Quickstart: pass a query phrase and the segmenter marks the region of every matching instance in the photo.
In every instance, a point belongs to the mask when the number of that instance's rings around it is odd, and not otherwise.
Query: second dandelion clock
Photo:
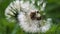
[[[24,31],[28,33],[34,33],[43,32],[44,33],[50,29],[51,25],[51,20],[53,19],[49,18],[45,18],[45,13],[42,11],[44,11],[46,6],[46,2],[45,2],[42,0],[26,0],[28,1],[20,0],[15,0],[17,1],[12,1],[14,2],[10,3],[10,6],[9,4],[5,11],[5,15],[8,20],[14,22],[14,21],[18,22],[20,26],[23,30]],[[15,18],[12,18],[13,17]]]

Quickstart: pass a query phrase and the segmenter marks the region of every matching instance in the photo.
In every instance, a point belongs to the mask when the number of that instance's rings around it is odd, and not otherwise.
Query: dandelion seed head
[[[31,3],[29,3],[29,1],[23,2],[22,0],[21,1],[18,1],[18,0],[15,1],[11,3],[6,9],[5,11],[5,15],[7,17],[7,19],[11,20],[9,18],[12,18],[13,15],[16,19],[18,19],[18,21],[21,28],[26,32],[30,32],[30,33],[36,33],[36,32],[45,32],[49,30],[51,26],[51,21],[52,19],[48,18],[45,20],[45,19],[42,19],[42,17],[41,17],[42,15],[39,13],[39,10],[35,7],[34,2]],[[41,10],[44,10],[45,7],[46,5],[46,3],[43,3],[43,5],[42,5]],[[12,21],[17,21],[13,19]],[[43,14],[44,16],[45,14]],[[11,14],[9,15],[9,14]],[[16,16],[16,15],[18,15]],[[41,2],[42,3],[42,2]],[[39,4],[38,4],[39,5]]]

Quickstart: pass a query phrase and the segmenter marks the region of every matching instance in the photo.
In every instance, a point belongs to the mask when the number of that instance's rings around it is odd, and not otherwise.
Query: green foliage
[[[45,33],[40,33],[43,34],[60,34],[60,0],[46,0],[47,2],[46,11],[45,9],[46,15],[46,16],[52,18],[53,24],[50,30]],[[24,34],[26,33],[21,30],[23,29],[20,29],[19,25],[16,25],[16,23],[9,23],[5,18],[5,14],[4,16],[5,11],[4,13],[6,7],[10,4],[9,3],[13,1],[14,0],[0,0],[0,34]],[[37,1],[38,0],[36,0],[36,1]],[[36,6],[36,3],[35,4]]]

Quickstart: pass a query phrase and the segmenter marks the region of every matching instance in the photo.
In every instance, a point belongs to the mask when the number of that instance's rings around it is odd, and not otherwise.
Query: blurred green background
[[[52,26],[50,30],[45,33],[40,33],[43,34],[60,34],[60,0],[45,0],[48,2],[46,8],[45,13],[46,11],[46,16],[52,18],[53,25]],[[21,30],[19,26],[17,27],[16,28],[16,23],[9,23],[5,18],[5,14],[4,16],[5,10],[5,9],[10,3],[11,2],[14,0],[0,0],[0,34],[28,34],[24,32],[23,33],[22,28]]]

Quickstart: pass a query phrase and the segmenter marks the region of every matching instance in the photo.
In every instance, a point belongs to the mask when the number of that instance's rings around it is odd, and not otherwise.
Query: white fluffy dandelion
[[[31,4],[29,1],[25,1],[25,2],[22,0],[19,1],[19,0],[14,1],[12,3],[10,3],[10,5],[8,5],[8,7],[6,8],[6,10],[5,10],[5,14],[8,20],[13,22],[17,20],[19,21],[19,24],[20,26],[25,32],[36,33],[36,32],[45,32],[48,31],[50,28],[51,27],[51,18],[44,19],[44,16],[43,17],[44,13],[43,13],[43,15],[40,14],[41,11],[40,11],[35,7],[35,5],[34,5],[35,2],[33,0]],[[41,10],[44,10],[45,7],[46,6],[46,3],[45,2],[42,4],[42,6],[41,6]],[[42,3],[42,0],[41,3],[38,3],[38,5]],[[12,17],[14,17],[14,19]],[[16,19],[16,20],[15,19]]]

